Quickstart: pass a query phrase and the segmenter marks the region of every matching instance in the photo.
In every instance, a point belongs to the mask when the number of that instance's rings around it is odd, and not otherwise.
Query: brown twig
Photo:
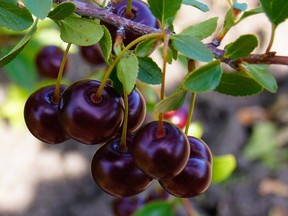
[[[118,27],[123,26],[127,30],[138,34],[143,35],[151,33],[157,33],[161,32],[161,29],[153,28],[133,21],[117,15],[112,13],[110,6],[103,8],[85,3],[78,0],[54,0],[54,3],[59,4],[63,2],[71,2],[75,4],[76,8],[75,12],[81,16],[89,17],[95,19],[99,19],[113,25]],[[218,48],[219,44],[211,43],[207,44],[207,46],[213,53],[215,58],[221,60],[222,62],[227,64],[233,68],[237,69],[239,64],[244,61],[245,62],[253,64],[271,64],[288,65],[288,56],[277,56],[275,52],[271,52],[262,54],[252,54],[244,58],[236,60],[231,59],[225,57],[225,51]]]

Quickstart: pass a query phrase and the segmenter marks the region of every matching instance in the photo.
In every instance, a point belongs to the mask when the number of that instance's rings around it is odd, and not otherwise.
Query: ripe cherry
[[[92,64],[96,65],[100,65],[105,64],[105,60],[101,49],[98,43],[95,44],[90,46],[81,46],[80,49],[81,57],[82,55],[83,59]]]
[[[182,129],[186,126],[189,109],[185,106],[181,106],[179,109],[167,112],[163,114],[164,119],[171,122],[176,125],[180,128]]]
[[[125,15],[127,6],[127,0],[123,0],[125,1],[122,1],[116,5],[112,12],[117,15],[145,25],[152,27],[159,28],[159,22],[153,15],[150,10],[148,5],[144,2],[140,0],[133,0],[132,5],[132,17],[127,17],[129,16]],[[125,37],[123,41],[125,46],[126,46],[131,42],[142,35],[138,34],[128,31],[125,31]],[[101,24],[105,25],[108,29],[112,37],[113,43],[114,45],[116,34],[117,29],[116,27],[112,25],[102,21]]]
[[[59,107],[59,118],[64,129],[71,137],[80,142],[86,144],[96,144],[107,141],[110,138],[116,134],[122,124],[124,113],[123,101],[121,97],[111,86],[105,85],[105,86],[102,92],[101,98],[95,99],[95,94],[100,85],[100,82],[92,80],[80,80],[69,86],[62,95]]]
[[[138,89],[134,89],[128,96],[128,107],[129,105],[128,113],[129,111],[128,120],[128,128],[127,128],[130,133],[132,133],[139,129],[143,122],[145,118],[146,114],[146,103],[144,98],[140,91]]]
[[[52,85],[40,88],[30,95],[25,104],[24,111],[24,117],[26,125],[30,132],[37,138],[42,141],[46,143],[53,144],[57,144],[65,141],[70,138],[63,130],[60,125],[58,117],[58,105],[53,98],[55,89],[55,85]],[[60,93],[61,95],[66,87],[67,86],[61,85]]]
[[[190,149],[189,143],[187,138],[185,134],[176,126],[168,122],[163,122],[163,127],[164,133],[159,135],[158,128],[159,121],[155,121],[149,123],[138,130],[135,135],[134,140],[131,146],[131,151],[136,165],[146,173],[152,177],[156,179],[162,179],[171,178],[179,174],[187,163],[189,157]]]
[[[209,186],[211,181],[212,173],[212,168],[211,164],[212,160],[212,155],[206,143],[198,138],[192,137],[188,137],[190,145],[190,157],[185,167],[181,173],[174,178],[161,180],[159,181],[161,185],[166,191],[175,196],[184,198],[193,197],[198,195],[204,192]]]
[[[102,189],[109,194],[116,197],[127,197],[135,195],[145,190],[150,184],[152,180],[150,177],[143,172],[136,166],[129,150],[129,147],[124,151],[120,149],[121,138],[117,137],[110,140],[99,148],[94,155],[92,161],[91,166],[91,170],[93,178],[98,185]],[[131,145],[132,140],[128,138],[127,140],[128,144],[127,146]]]
[[[142,207],[145,203],[143,198],[139,196],[135,196],[133,197],[121,198],[117,198],[112,201],[112,209],[115,216],[131,216],[138,208]]]
[[[64,50],[57,46],[51,45],[50,46],[46,46],[40,50],[36,57],[36,66],[40,75],[51,78],[57,78],[60,67],[64,54]],[[64,69],[63,74],[67,71],[67,67],[65,65]]]

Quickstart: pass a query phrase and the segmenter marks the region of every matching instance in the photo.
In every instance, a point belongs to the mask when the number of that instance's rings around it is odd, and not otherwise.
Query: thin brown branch
[[[123,26],[127,30],[142,35],[153,33],[161,32],[161,30],[159,29],[144,25],[125,18],[112,13],[111,9],[109,7],[103,8],[86,3],[76,0],[54,0],[54,3],[61,4],[59,3],[65,2],[69,2],[74,3],[76,7],[75,11],[78,15],[95,19],[99,19],[113,25],[118,27]]]
[[[76,8],[75,12],[80,16],[89,17],[95,19],[99,19],[113,25],[118,27],[122,26],[127,30],[142,35],[161,32],[161,29],[153,28],[133,21],[117,15],[112,13],[110,6],[103,8],[82,2],[79,0],[52,0],[57,4],[64,2],[71,2],[75,4]],[[276,53],[272,52],[261,54],[252,54],[244,58],[238,60],[234,60],[230,58],[224,57],[225,51],[218,48],[219,44],[211,43],[207,44],[207,46],[213,53],[215,58],[221,60],[222,62],[227,64],[233,68],[237,69],[239,64],[244,61],[248,63],[255,64],[271,64],[288,65],[288,56],[277,56]]]

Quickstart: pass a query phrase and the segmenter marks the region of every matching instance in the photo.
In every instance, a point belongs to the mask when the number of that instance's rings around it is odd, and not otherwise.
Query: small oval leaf
[[[221,79],[222,72],[221,69],[220,62],[221,61],[217,60],[209,63],[189,73],[185,78],[183,84],[184,88],[188,90],[188,91],[197,92],[204,92],[208,91],[213,90],[217,87]]]
[[[226,51],[224,57],[229,58],[231,58],[235,60],[248,56],[258,45],[258,41],[256,36],[255,35],[247,34],[248,35],[243,35],[241,36],[235,41],[227,45],[225,48]]]
[[[24,3],[28,10],[34,15],[40,19],[42,19],[46,18],[48,14],[51,9],[52,5],[52,0],[43,0],[35,2],[35,0],[23,0]]]
[[[60,24],[60,36],[63,41],[67,43],[70,43],[81,46],[87,46],[95,44],[101,39],[104,33],[103,28],[101,25],[94,21],[89,19],[79,17],[75,17],[71,16],[72,17],[67,17],[59,22]]]
[[[231,73],[223,73],[219,84],[215,90],[220,93],[232,96],[249,96],[260,93],[263,89],[254,79],[250,78],[239,73],[233,72]]]
[[[117,75],[120,81],[128,94],[134,89],[138,74],[138,61],[136,55],[131,51],[129,51],[123,56],[122,57],[117,64],[116,69],[117,67]]]
[[[243,70],[248,74],[250,74],[253,79],[257,82],[264,88],[273,93],[275,93],[277,90],[278,89],[277,82],[273,75],[267,71],[267,66],[265,65],[259,65],[244,63],[240,66],[242,70]]]
[[[1,1],[0,2],[0,26],[3,26],[14,31],[20,31],[24,30],[28,28],[33,24],[33,20],[32,16],[29,11],[25,8],[22,8],[18,7],[18,4],[16,0],[3,0]]]
[[[149,84],[154,85],[160,84],[162,80],[162,74],[161,70],[158,66],[153,60],[152,58],[148,57],[144,57],[142,58],[138,58],[139,68],[138,79],[145,83]]]
[[[67,17],[73,14],[74,11],[76,7],[74,6],[76,5],[70,2],[64,2],[56,6],[53,10],[49,12],[48,17],[53,20],[62,20]]]

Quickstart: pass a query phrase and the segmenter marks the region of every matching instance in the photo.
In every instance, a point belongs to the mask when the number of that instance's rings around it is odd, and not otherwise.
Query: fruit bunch
[[[211,180],[211,169],[212,155],[204,141],[188,135],[181,130],[191,121],[187,119],[188,111],[184,106],[173,113],[159,114],[159,118],[147,123],[143,124],[146,114],[146,103],[142,94],[136,87],[128,88],[127,81],[119,79],[122,86],[122,92],[115,88],[115,79],[110,80],[112,71],[117,63],[112,63],[107,70],[102,82],[91,79],[85,79],[79,80],[67,86],[59,84],[63,74],[66,57],[71,44],[68,44],[60,65],[56,84],[43,87],[32,93],[25,104],[24,115],[27,127],[34,136],[46,143],[55,144],[62,143],[70,138],[87,145],[101,144],[91,160],[91,175],[99,187],[109,194],[116,197],[129,197],[141,193],[150,185],[153,179],[158,181],[164,190],[177,197],[191,197],[199,195],[207,189]],[[113,13],[139,23],[159,28],[159,23],[150,11],[148,5],[140,0],[128,1],[124,0],[114,6]],[[111,28],[110,24],[102,22],[109,30],[115,45],[125,47],[141,36],[127,31],[119,33],[119,29]],[[178,122],[173,122],[173,117],[179,114],[183,115]],[[116,51],[111,58],[120,60],[120,54]],[[94,44],[99,54],[100,47]],[[125,51],[132,52],[133,46],[131,47]],[[120,48],[121,52],[125,57],[124,49]],[[161,95],[164,91],[164,83],[162,88]],[[170,123],[164,119],[172,120]],[[98,62],[103,62],[103,57]]]

